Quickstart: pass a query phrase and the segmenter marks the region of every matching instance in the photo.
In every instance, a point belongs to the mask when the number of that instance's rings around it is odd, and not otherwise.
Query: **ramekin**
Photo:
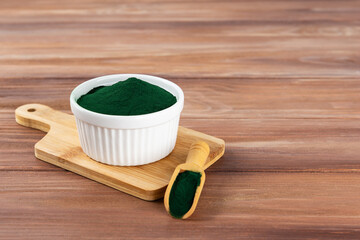
[[[70,101],[71,109],[75,117],[78,132],[82,149],[91,158],[99,162],[111,165],[124,166],[131,166],[147,164],[157,161],[167,156],[172,151],[175,146],[180,116],[184,103],[184,96],[183,92],[179,86],[163,78],[148,75],[136,74],[114,74],[95,78],[87,81],[77,86],[72,92],[70,96]],[[94,112],[86,109],[77,104],[77,100],[92,89],[99,86],[106,86],[111,85],[119,81],[123,81],[131,77],[135,77],[163,88],[174,95],[177,99],[176,103],[168,108],[157,112],[142,115],[126,116],[109,115]]]

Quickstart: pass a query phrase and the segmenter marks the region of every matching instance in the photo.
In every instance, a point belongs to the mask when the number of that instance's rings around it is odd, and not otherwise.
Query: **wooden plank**
[[[151,203],[138,200],[128,195],[68,172],[54,172],[50,174],[46,172],[23,172],[13,171],[0,174],[2,185],[0,201],[0,235],[5,239],[18,238],[92,238],[161,239],[175,238],[198,239],[247,239],[251,238],[262,239],[336,239],[356,239],[359,233],[358,229],[360,210],[360,175],[356,173],[337,174],[293,173],[208,173],[202,195],[194,215],[187,221],[179,221],[168,216],[161,200]]]
[[[14,2],[6,1],[0,2],[1,10],[1,21],[7,23],[30,21],[37,22],[39,21],[47,23],[46,16],[52,16],[52,22],[62,21],[71,22],[72,19],[80,20],[91,19],[95,22],[117,21],[126,22],[140,21],[141,22],[150,21],[148,22],[156,21],[165,22],[180,21],[185,22],[193,20],[202,20],[206,19],[215,21],[248,19],[267,22],[275,22],[274,16],[279,16],[278,20],[286,19],[301,23],[305,20],[324,20],[338,22],[357,20],[358,7],[360,7],[360,3],[355,0],[343,0],[344,7],[339,7],[339,2],[335,1],[316,0],[312,1],[297,1],[273,0],[268,5],[266,0],[253,0],[231,1],[233,0],[197,1],[186,0],[179,2],[175,2],[171,0],[142,0],[134,2],[130,0],[122,1],[120,5],[116,0],[99,1],[83,0],[85,1],[75,3],[70,0],[63,0],[61,5],[57,5],[50,2],[45,2],[37,0],[30,4],[23,0]],[[257,17],[258,12],[262,14],[261,18]]]
[[[45,4],[40,1],[30,5],[22,0],[12,4],[2,1],[0,9],[1,33],[0,43],[3,47],[1,51],[0,68],[3,77],[56,77],[60,76],[73,77],[81,77],[123,72],[137,72],[161,75],[197,77],[293,77],[314,77],[339,76],[358,77],[359,54],[358,45],[360,32],[359,23],[359,1],[346,1],[342,3],[345,7],[339,7],[338,3],[325,1],[297,2],[273,1],[270,8],[265,1],[205,1],[169,2],[157,1],[117,4],[112,1],[100,2],[89,1],[74,5],[71,1],[66,1],[60,6],[51,3]]]
[[[0,59],[0,70],[4,72],[3,77],[52,77],[56,76],[77,77],[100,75],[123,73],[151,73],[155,75],[184,76],[191,77],[262,77],[291,77],[295,75],[299,77],[325,77],[329,75],[341,77],[358,77],[359,56],[357,49],[359,38],[342,40],[344,38],[329,39],[324,43],[322,39],[311,38],[303,39],[295,38],[291,40],[287,37],[283,39],[276,38],[267,40],[253,37],[245,41],[231,40],[233,46],[228,42],[211,44],[214,45],[203,50],[203,43],[206,38],[198,43],[191,42],[187,43],[190,47],[183,49],[177,43],[165,47],[163,42],[157,47],[152,44],[150,49],[142,43],[137,44],[132,50],[129,44],[116,44],[112,42],[103,43],[107,46],[113,46],[108,49],[84,45],[85,39],[76,44],[55,47],[56,43],[47,46],[35,47],[30,45],[31,39],[20,45],[14,43],[10,46],[2,42],[5,47],[6,55],[11,55],[15,57]],[[52,41],[56,42],[59,36],[54,36]],[[99,47],[100,41],[92,44]],[[106,35],[98,38],[107,39]],[[161,42],[158,38],[153,41]],[[292,49],[294,45],[299,48]],[[344,45],[339,45],[340,40]],[[284,51],[284,46],[289,49]],[[23,71],[18,71],[19,66]],[[8,42],[14,42],[10,38]],[[74,36],[70,34],[69,39]],[[175,36],[183,34],[179,33]]]
[[[282,79],[262,78],[258,79],[244,78],[193,78],[169,77],[168,79],[176,83],[183,89],[185,96],[185,105],[181,118],[224,119],[307,119],[321,118],[325,119],[334,118],[355,118],[360,119],[360,80],[356,78],[328,79],[315,78],[307,79]],[[1,110],[12,110],[21,105],[31,102],[36,102],[48,105],[58,110],[70,112],[69,97],[72,89],[82,82],[89,79],[58,78],[40,79],[33,78],[19,79],[0,79],[0,95],[5,96],[0,103]]]

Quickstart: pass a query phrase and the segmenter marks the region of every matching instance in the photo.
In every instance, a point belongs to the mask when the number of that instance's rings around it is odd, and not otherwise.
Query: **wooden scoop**
[[[164,200],[164,204],[167,211],[171,216],[169,205],[169,199],[171,190],[176,179],[179,173],[186,171],[200,172],[201,176],[200,183],[196,190],[195,197],[194,195],[193,203],[191,207],[186,214],[181,217],[181,219],[185,219],[191,216],[195,210],[205,181],[205,177],[204,166],[210,151],[209,147],[207,143],[203,141],[198,141],[191,146],[185,163],[177,166],[171,178],[165,193]]]

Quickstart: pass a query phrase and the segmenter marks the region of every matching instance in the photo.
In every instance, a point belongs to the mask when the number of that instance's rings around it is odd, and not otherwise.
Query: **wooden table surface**
[[[89,0],[84,1],[0,0],[0,239],[168,239],[172,238],[233,239],[360,239],[360,1],[289,1],[285,0],[217,1],[173,1],[145,0],[141,1]],[[189,220],[183,221],[173,219],[166,214],[162,201],[146,202],[36,159],[34,155],[34,144],[44,136],[43,132],[23,127],[14,122],[14,108],[33,101],[70,113],[69,94],[76,85],[90,78],[113,73],[143,73],[164,77],[178,84],[184,91],[186,99],[180,125],[225,139],[226,143],[225,156],[207,170],[207,179],[197,210]]]

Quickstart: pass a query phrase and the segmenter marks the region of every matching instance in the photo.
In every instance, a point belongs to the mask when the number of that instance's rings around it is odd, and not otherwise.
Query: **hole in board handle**
[[[31,112],[35,112],[37,110],[33,108],[31,108],[26,111]]]

